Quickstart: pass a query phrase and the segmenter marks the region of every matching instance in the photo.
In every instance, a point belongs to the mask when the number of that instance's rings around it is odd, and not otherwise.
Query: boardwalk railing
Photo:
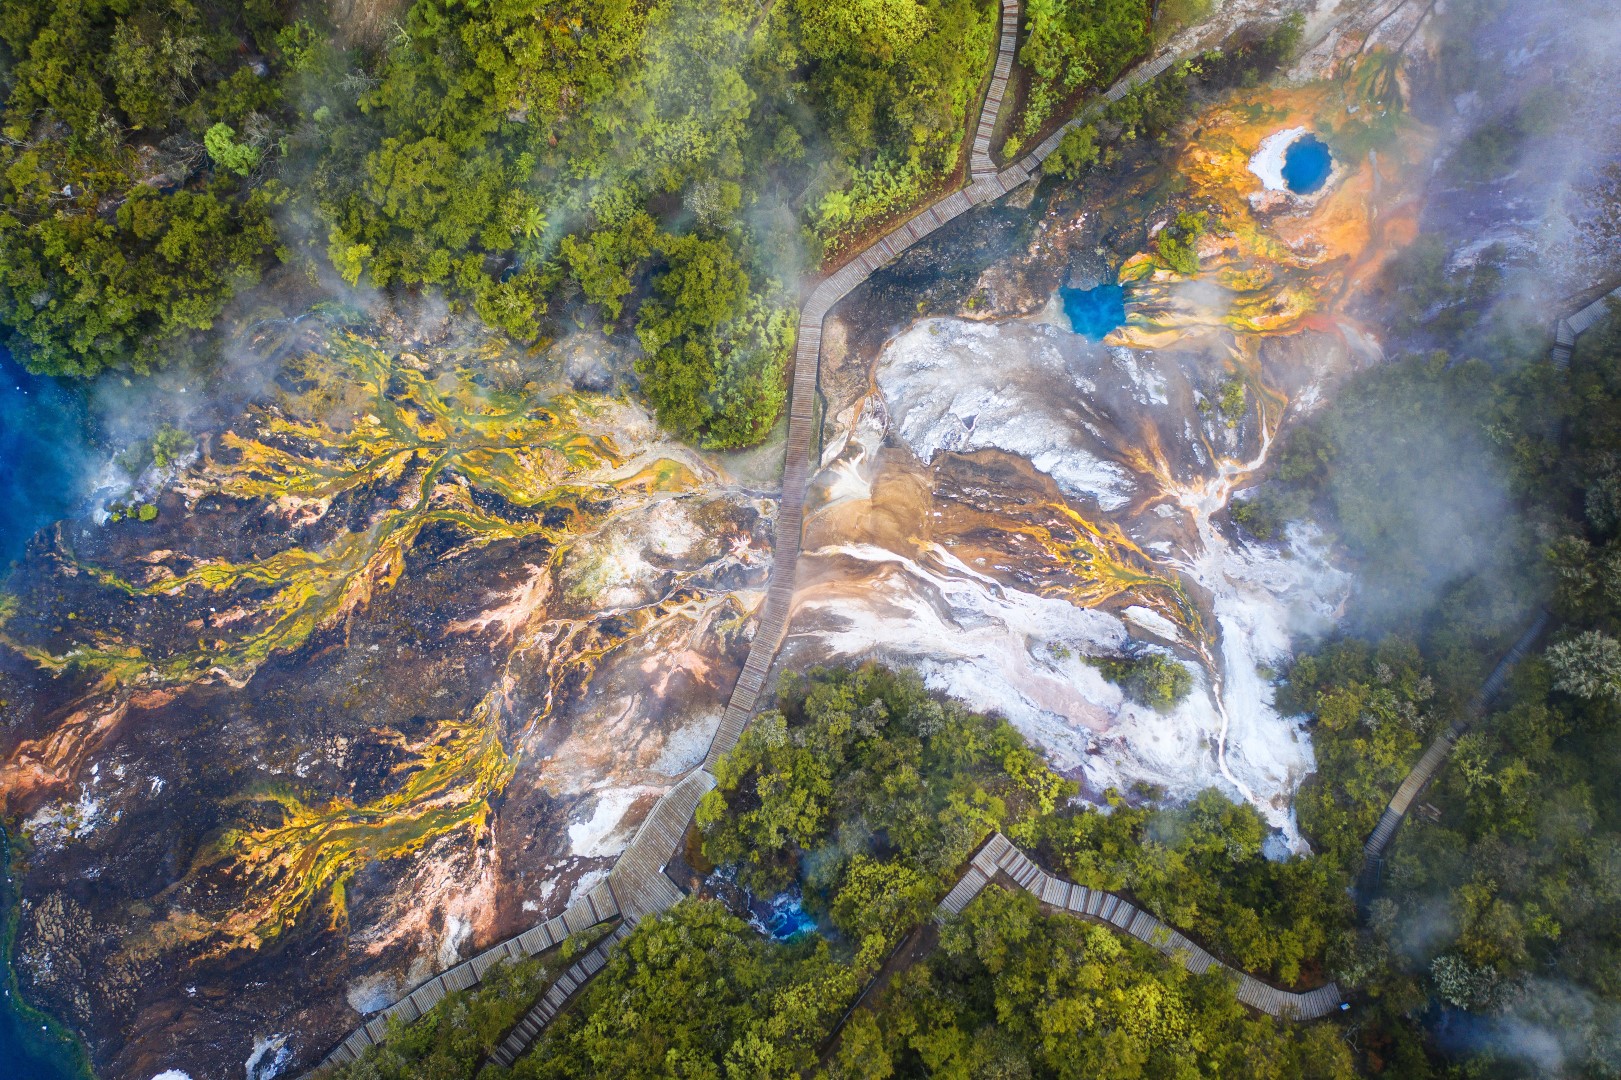
[[[1025,184],[1080,117],[1059,129],[1018,162],[997,172],[989,156],[989,141],[997,123],[1011,70],[1019,13],[1019,0],[1002,0],[1001,36],[996,67],[978,121],[968,187],[945,196],[871,242],[840,269],[817,283],[801,308],[790,397],[786,453],[770,577],[747,658],[702,765],[680,781],[657,802],[604,882],[557,918],[533,928],[428,981],[345,1038],[317,1068],[350,1062],[385,1036],[388,1018],[415,1020],[450,990],[470,989],[497,960],[533,955],[592,925],[617,917],[624,920],[620,929],[571,967],[507,1038],[494,1057],[505,1064],[519,1057],[588,977],[601,967],[609,948],[640,919],[671,908],[683,895],[664,870],[678,849],[700,798],[715,785],[713,771],[720,758],[734,747],[757,708],[770,668],[786,636],[802,535],[803,509],[811,472],[810,450],[817,427],[816,401],[823,323],[832,308],[882,267],[950,221]],[[1139,66],[1104,93],[1111,102],[1165,70],[1177,57],[1168,55]]]

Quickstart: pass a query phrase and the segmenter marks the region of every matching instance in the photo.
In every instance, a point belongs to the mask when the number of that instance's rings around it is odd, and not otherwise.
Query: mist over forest
[[[0,561],[0,818],[6,854],[0,1054],[27,1077],[131,1080],[662,1077],[1621,1077],[1621,292],[1621,27],[1606,1],[1388,0],[780,0],[14,1],[0,13]]]

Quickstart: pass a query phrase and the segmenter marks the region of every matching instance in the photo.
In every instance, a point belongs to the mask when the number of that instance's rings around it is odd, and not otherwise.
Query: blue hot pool
[[[1333,160],[1327,144],[1314,134],[1305,134],[1286,147],[1281,173],[1287,189],[1296,194],[1312,194],[1324,185],[1332,169]]]
[[[1107,284],[1088,289],[1064,288],[1060,290],[1064,308],[1074,331],[1097,341],[1125,323],[1124,290],[1120,285]]]

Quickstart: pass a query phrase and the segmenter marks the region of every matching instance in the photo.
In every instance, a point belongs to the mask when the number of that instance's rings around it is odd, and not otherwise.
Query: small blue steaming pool
[[[819,932],[816,920],[803,910],[801,893],[795,888],[765,900],[753,900],[750,905],[750,922],[763,934],[778,942],[791,942],[809,934]]]
[[[1303,195],[1311,194],[1321,189],[1332,171],[1333,161],[1328,145],[1314,134],[1305,134],[1291,143],[1285,150],[1281,173],[1285,185],[1291,193]]]
[[[1074,332],[1099,341],[1126,322],[1123,287],[1115,284],[1103,284],[1090,289],[1062,288],[1060,294],[1065,312]]]

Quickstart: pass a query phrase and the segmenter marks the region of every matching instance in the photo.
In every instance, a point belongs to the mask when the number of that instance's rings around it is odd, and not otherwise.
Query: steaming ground
[[[1603,0],[1578,0],[1559,4],[1466,5],[1457,20],[1473,64],[1452,76],[1470,88],[1449,98],[1456,136],[1444,183],[1433,192],[1425,215],[1425,227],[1467,239],[1454,258],[1461,267],[1481,260],[1489,252],[1520,267],[1509,294],[1542,303],[1580,293],[1621,274],[1621,247],[1614,209],[1615,167],[1621,160],[1621,87],[1613,77],[1615,58],[1621,47],[1621,27],[1614,4]],[[1506,144],[1499,153],[1481,154],[1481,139]]]
[[[850,439],[818,478],[787,665],[874,657],[918,667],[930,685],[979,708],[1003,713],[1093,793],[1146,781],[1182,798],[1213,784],[1257,805],[1290,849],[1303,847],[1288,803],[1314,762],[1299,723],[1274,709],[1268,674],[1286,663],[1292,640],[1327,628],[1349,585],[1308,530],[1296,530],[1278,547],[1241,544],[1211,522],[1238,480],[1264,464],[1273,425],[1254,411],[1232,425],[1209,408],[1212,376],[1222,376],[1221,356],[1200,349],[1150,352],[1102,346],[1038,321],[987,323],[948,318],[923,320],[891,340],[876,361],[872,388]],[[1169,649],[1195,672],[1194,692],[1167,716],[1129,700],[1084,660],[1143,648]],[[1342,366],[1350,355],[1336,335],[1322,334],[1306,347],[1278,351],[1271,361],[1298,374]]]

